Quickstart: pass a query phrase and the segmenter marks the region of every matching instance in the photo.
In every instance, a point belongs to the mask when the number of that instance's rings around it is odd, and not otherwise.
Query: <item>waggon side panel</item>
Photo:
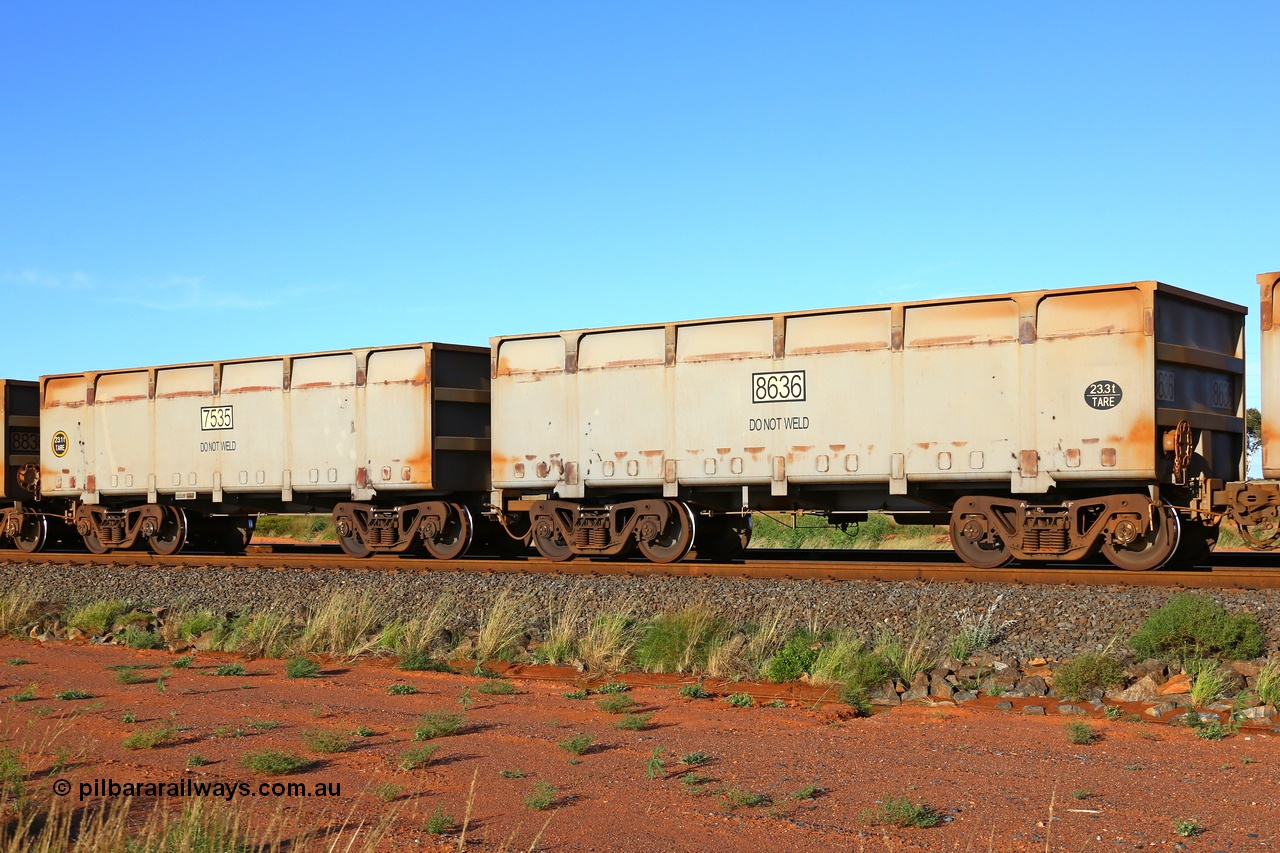
[[[87,404],[93,380],[91,375],[78,374],[69,376],[45,377],[41,379],[40,417],[41,421],[41,490],[46,497],[78,498],[87,487],[87,477],[93,469],[94,455],[94,409]]]
[[[805,438],[783,443],[785,475],[789,482],[884,482],[892,477],[894,450],[903,427],[903,401],[895,391],[895,378],[902,369],[891,352],[894,323],[893,311],[885,309],[839,311],[827,314],[790,316],[785,319],[783,350],[786,373],[804,372],[806,402],[813,400],[813,409],[780,416],[775,410],[782,408],[803,408],[795,402],[753,404],[752,427],[779,426],[778,417],[801,418]]]
[[[901,395],[905,402],[905,435],[896,450],[906,454],[905,472],[908,480],[971,479],[1008,481],[1019,465],[1019,411],[1023,404],[1019,365],[1019,305],[1012,299],[995,299],[989,301],[907,307],[904,312],[903,373]]]
[[[360,451],[356,429],[356,357],[352,352],[294,358],[292,365],[292,388],[287,397],[291,427],[289,467],[293,473],[292,487],[295,492],[337,491],[350,483]]]
[[[154,483],[148,477],[141,480],[131,477],[122,483],[117,481],[99,486],[105,495],[123,487],[131,493],[147,492],[170,493],[183,490],[208,492],[214,488],[215,478],[223,469],[222,436],[227,434],[220,430],[212,430],[200,435],[198,444],[193,435],[193,426],[201,424],[203,407],[208,406],[215,390],[216,371],[213,364],[160,369],[155,372],[154,411],[156,441],[155,446]]]
[[[1048,294],[1038,303],[1035,342],[1037,425],[1040,465],[1060,481],[1108,478],[1144,480],[1155,478],[1155,429],[1151,402],[1154,349],[1147,322],[1151,306],[1151,289],[1132,287],[1090,293]]]
[[[1280,479],[1280,336],[1280,316],[1276,316],[1280,304],[1280,272],[1270,272],[1257,275],[1261,298],[1260,324],[1261,328],[1261,374],[1262,378],[1261,403],[1263,415],[1261,442],[1261,465],[1263,477],[1267,479]]]
[[[573,426],[576,422],[576,381],[565,371],[567,354],[566,340],[560,334],[498,341],[493,343],[492,478],[494,487],[526,490],[552,487],[565,479],[565,453],[576,453],[576,443],[571,446]]]
[[[753,404],[753,375],[778,371],[773,358],[773,321],[768,318],[677,326],[675,336],[674,393],[675,435],[667,442],[663,478],[671,483],[745,482],[770,483],[777,458],[784,455],[786,431],[768,428],[774,419],[798,416],[804,404],[775,400],[762,406]],[[585,396],[581,399],[584,408],[594,402]],[[791,388],[780,390],[775,380],[775,397]]]
[[[431,485],[431,445],[429,360],[425,348],[375,351],[369,354],[365,395],[364,433],[369,477],[376,489],[429,489]]]
[[[151,374],[145,370],[98,375],[95,387],[94,435],[96,455],[89,473],[94,479],[87,483],[85,492],[107,495],[145,491],[153,469],[154,434],[151,407]]]
[[[231,417],[231,428],[227,429],[225,420],[208,415],[185,423],[189,435],[198,425],[199,437],[192,435],[190,440],[206,452],[222,453],[222,486],[224,490],[240,493],[280,494],[286,485],[287,453],[286,435],[289,427],[284,394],[287,361],[281,358],[224,363],[221,368],[220,392],[216,401],[205,401],[230,410],[218,409],[216,414]],[[223,450],[232,441],[231,450]],[[186,452],[192,452],[190,443]]]
[[[579,412],[582,473],[586,487],[619,488],[640,485],[654,485],[662,483],[664,451],[670,440],[672,396],[668,387],[670,379],[665,363],[667,330],[662,327],[584,335],[578,343],[577,380],[579,398],[591,402]]]

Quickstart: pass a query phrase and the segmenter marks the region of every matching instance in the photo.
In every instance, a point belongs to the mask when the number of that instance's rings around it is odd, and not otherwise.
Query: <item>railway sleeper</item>
[[[1141,494],[1121,494],[1044,504],[995,497],[973,496],[960,499],[953,508],[950,531],[954,549],[968,564],[988,569],[1003,566],[1015,559],[1026,561],[1077,561],[1100,551],[1114,564],[1127,570],[1150,570],[1164,565],[1179,548],[1183,523],[1178,512]]]

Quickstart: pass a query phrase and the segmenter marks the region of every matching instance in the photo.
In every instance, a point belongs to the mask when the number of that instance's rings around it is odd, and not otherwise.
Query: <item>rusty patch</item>
[[[767,358],[767,354],[762,354],[756,351],[748,351],[744,352],[722,353],[715,353],[683,357],[681,360],[687,363],[695,363],[721,361],[739,361],[743,360]]]
[[[834,452],[838,452],[843,451],[847,446],[843,444],[832,444],[828,447]]]
[[[1102,449],[1101,454],[1101,464],[1105,467],[1115,467],[1117,458],[1116,448],[1112,447],[1107,447]]]
[[[717,448],[717,453],[720,455],[726,455],[731,452],[731,448],[725,447],[723,448]]]
[[[1012,335],[1004,336],[995,336],[987,338],[978,338],[974,336],[963,335],[914,339],[908,344],[912,348],[926,348],[952,346],[988,346],[1012,342],[1016,339]]]
[[[663,456],[663,451],[659,449],[657,450],[644,450],[640,451],[643,456],[651,458]]]
[[[1155,448],[1156,434],[1154,420],[1143,418],[1137,422],[1124,439],[1115,439],[1118,444],[1136,445],[1145,448]]]
[[[1100,438],[1083,438],[1081,443],[1089,445],[1096,444],[1100,442]]]
[[[188,391],[179,391],[167,392],[156,395],[156,399],[168,399],[192,397],[203,397],[214,396],[211,391],[193,390]]]
[[[890,341],[870,341],[868,342],[850,342],[838,344],[814,346],[810,347],[797,347],[791,350],[789,354],[798,355],[836,354],[838,353],[881,350],[887,349],[890,345]]]
[[[221,394],[245,393],[271,391],[276,391],[281,390],[281,386],[275,385],[256,385],[252,386],[239,386],[228,388],[223,388]]]
[[[628,456],[628,451],[615,451],[614,454],[615,458],[620,461],[624,459]]]
[[[663,360],[655,358],[639,358],[604,362],[599,365],[587,368],[579,368],[579,373],[589,373],[614,369],[620,369],[651,366],[663,366]]]
[[[812,450],[814,446],[812,445],[798,445],[791,447],[791,451],[798,453],[805,453]]]

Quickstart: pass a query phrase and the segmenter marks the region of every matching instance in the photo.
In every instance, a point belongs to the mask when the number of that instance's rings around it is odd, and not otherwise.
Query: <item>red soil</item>
[[[573,669],[513,668],[514,696],[479,693],[483,679],[452,674],[399,672],[383,662],[325,663],[316,679],[287,679],[282,660],[246,661],[247,676],[214,676],[213,669],[233,657],[201,652],[191,668],[169,671],[158,690],[159,668],[138,670],[145,682],[123,686],[106,667],[120,664],[169,665],[176,655],[111,647],[2,640],[0,661],[24,658],[27,665],[0,664],[0,737],[23,754],[32,795],[47,802],[58,778],[72,783],[69,798],[79,804],[80,786],[101,779],[128,782],[287,782],[340,784],[340,796],[325,798],[242,797],[265,819],[277,807],[296,815],[295,831],[344,822],[349,827],[393,816],[379,849],[458,849],[458,826],[442,838],[424,832],[425,819],[439,807],[462,823],[473,778],[475,785],[465,849],[483,851],[527,850],[541,830],[536,849],[600,851],[848,850],[893,851],[1268,850],[1278,844],[1280,738],[1265,729],[1245,730],[1215,743],[1177,726],[1090,719],[1099,741],[1073,746],[1051,700],[1044,718],[993,707],[910,705],[862,719],[840,704],[814,705],[822,693],[807,685],[761,686],[753,692],[785,696],[787,707],[730,708],[721,695],[697,700],[678,697],[675,678],[628,678],[640,710],[654,713],[643,732],[620,731],[595,702],[563,698],[579,685]],[[463,732],[443,739],[429,767],[405,771],[396,766],[420,714],[434,710],[461,712],[464,690],[470,701]],[[884,797],[903,797],[935,807],[944,821],[931,829],[871,825],[862,814]],[[289,776],[258,777],[239,764],[242,755],[266,749],[287,750],[318,761],[312,769]],[[345,733],[356,741],[351,750],[326,756],[308,752],[302,733],[316,729]],[[178,741],[149,749],[124,749],[127,735],[173,721]],[[523,803],[539,781],[557,789],[551,809],[536,812]],[[582,732],[595,739],[595,747],[577,759],[557,745]],[[732,789],[766,795],[765,805],[731,807],[723,793]],[[1179,837],[1176,820],[1195,820],[1205,831],[1196,837]],[[698,750],[712,757],[703,766],[685,767],[678,757]],[[57,700],[54,693],[73,688],[89,692],[93,699]],[[9,701],[31,682],[37,684],[35,701]],[[645,769],[656,748],[664,761],[655,779]],[[413,684],[415,695],[388,695],[391,683]],[[687,786],[679,777],[690,770],[706,780]],[[792,794],[815,785],[811,800]],[[365,738],[351,734],[361,725],[374,732]],[[210,763],[188,768],[193,753]]]

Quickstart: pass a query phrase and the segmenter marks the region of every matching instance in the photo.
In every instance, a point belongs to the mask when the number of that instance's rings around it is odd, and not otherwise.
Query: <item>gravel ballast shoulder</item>
[[[1163,605],[1177,590],[1118,586],[1003,585],[967,583],[783,580],[471,573],[242,571],[208,568],[156,568],[94,567],[0,563],[0,590],[7,591],[24,582],[39,599],[73,606],[115,597],[136,605],[206,608],[221,612],[246,612],[275,608],[301,612],[334,590],[373,591],[394,616],[407,617],[426,610],[441,595],[450,594],[458,605],[451,627],[455,632],[473,629],[486,609],[503,590],[528,597],[530,627],[544,627],[549,604],[578,595],[588,614],[608,612],[629,603],[638,617],[701,603],[735,623],[746,624],[781,610],[785,619],[819,629],[852,628],[870,641],[883,632],[910,637],[919,627],[939,644],[988,615],[993,626],[1003,626],[993,651],[1024,657],[1070,658],[1083,652],[1126,647],[1128,638],[1151,612]],[[1254,613],[1267,633],[1269,651],[1276,651],[1280,628],[1280,591],[1212,590],[1198,593],[1218,601],[1229,613]]]

